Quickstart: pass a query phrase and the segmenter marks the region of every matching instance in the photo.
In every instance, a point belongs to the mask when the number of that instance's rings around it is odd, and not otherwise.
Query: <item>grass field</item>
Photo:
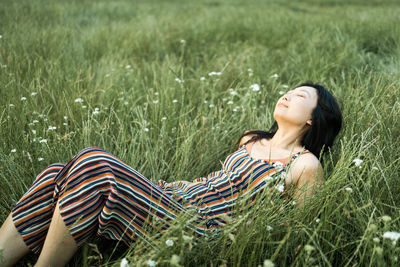
[[[54,1],[0,0],[0,222],[4,221],[13,206],[28,188],[37,174],[51,163],[68,161],[83,148],[93,146],[104,148],[152,180],[190,180],[220,169],[224,158],[236,149],[236,142],[243,131],[249,129],[269,129],[275,104],[281,93],[307,80],[322,83],[338,98],[344,117],[344,124],[331,153],[324,158],[325,186],[304,209],[293,208],[289,200],[277,200],[260,208],[264,216],[255,216],[254,212],[243,213],[234,223],[226,227],[214,241],[205,240],[195,243],[182,234],[184,217],[160,239],[151,244],[139,241],[130,248],[112,247],[102,240],[83,246],[72,260],[69,266],[117,265],[125,257],[132,265],[146,266],[152,259],[160,266],[268,266],[270,260],[277,266],[370,266],[399,265],[400,244],[383,237],[388,232],[400,232],[400,99],[400,2],[379,0],[278,0],[116,1]],[[24,266],[35,262],[36,256],[30,255],[17,265]],[[174,240],[174,245],[170,247],[165,244],[166,239]],[[261,86],[258,92],[249,87],[254,84]],[[363,161],[359,167],[354,163],[355,158]]]

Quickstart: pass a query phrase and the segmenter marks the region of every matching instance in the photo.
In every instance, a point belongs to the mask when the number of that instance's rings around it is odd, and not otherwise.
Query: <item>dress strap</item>
[[[302,154],[309,153],[311,152],[305,148],[303,150],[293,154],[286,158],[269,160],[263,159],[263,161],[273,162],[276,161],[285,161],[290,162],[292,161],[300,155]],[[243,145],[242,144],[243,149],[245,149],[248,154],[251,155],[252,149],[255,142],[250,140]],[[252,142],[249,142],[250,141]]]

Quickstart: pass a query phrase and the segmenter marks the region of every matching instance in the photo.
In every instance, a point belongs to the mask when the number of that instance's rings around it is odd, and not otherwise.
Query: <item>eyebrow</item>
[[[310,93],[306,90],[304,89],[299,90],[302,91],[303,91],[307,93],[309,97],[311,97]]]
[[[304,89],[300,89],[300,91],[302,91],[308,94],[309,97],[311,97],[310,93],[306,90]],[[289,90],[287,93],[294,91],[295,90]]]

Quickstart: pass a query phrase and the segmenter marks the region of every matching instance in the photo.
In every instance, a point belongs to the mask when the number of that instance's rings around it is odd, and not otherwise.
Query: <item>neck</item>
[[[274,136],[270,139],[270,143],[272,147],[280,148],[281,149],[293,151],[294,150],[301,149],[302,147],[301,140],[303,133],[304,135],[304,130],[295,128],[292,126],[287,128],[281,127],[280,126]]]

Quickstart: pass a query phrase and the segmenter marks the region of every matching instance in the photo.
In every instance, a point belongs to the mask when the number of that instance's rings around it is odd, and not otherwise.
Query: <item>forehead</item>
[[[309,96],[313,98],[316,97],[317,97],[317,92],[315,88],[307,86],[301,86],[294,89],[294,90],[298,91],[302,91],[309,94]]]

